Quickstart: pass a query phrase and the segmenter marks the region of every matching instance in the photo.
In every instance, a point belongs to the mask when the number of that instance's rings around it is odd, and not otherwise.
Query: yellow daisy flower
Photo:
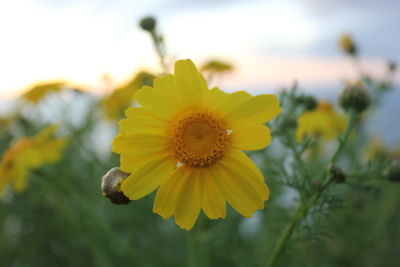
[[[268,199],[269,191],[262,174],[254,163],[240,150],[256,150],[264,148],[270,144],[271,138],[269,128],[262,124],[277,116],[281,111],[277,97],[273,95],[260,95],[253,97],[243,91],[232,93],[225,93],[217,88],[209,89],[204,78],[190,60],[180,60],[175,63],[175,75],[168,74],[154,80],[154,87],[144,86],[134,97],[141,106],[128,108],[126,112],[127,118],[121,121],[119,133],[113,141],[113,152],[120,154],[120,170],[131,174],[121,185],[122,192],[132,200],[141,198],[158,189],[152,210],[166,219],[174,215],[176,224],[187,230],[193,227],[201,209],[211,219],[224,218],[226,214],[226,201],[243,216],[250,217],[256,210],[264,208],[264,201]]]
[[[311,111],[307,111],[300,115],[298,119],[296,133],[296,140],[299,142],[303,141],[304,137],[307,135],[314,137],[320,137],[327,141],[328,141],[336,137],[345,130],[346,123],[346,119],[343,115],[338,114],[330,103],[326,101],[320,101],[316,109]]]
[[[60,158],[67,141],[65,138],[55,138],[53,137],[58,128],[59,127],[53,125],[46,128],[35,136],[30,138],[22,138],[18,140],[4,153],[0,162],[0,193],[3,192],[7,185],[11,184],[18,193],[25,189],[28,175],[31,170],[38,168],[44,164],[57,162]]]

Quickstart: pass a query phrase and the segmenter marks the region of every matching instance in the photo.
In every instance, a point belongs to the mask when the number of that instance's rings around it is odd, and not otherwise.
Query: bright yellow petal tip
[[[168,74],[155,79],[153,87],[145,86],[136,93],[135,98],[140,106],[126,109],[127,118],[121,121],[119,133],[113,140],[113,151],[120,155],[121,170],[131,174],[122,184],[121,188],[124,194],[132,200],[141,198],[157,190],[153,210],[164,219],[174,216],[176,223],[183,229],[190,230],[195,224],[201,210],[211,219],[226,218],[226,201],[243,216],[250,217],[256,210],[264,208],[264,201],[268,199],[269,191],[262,174],[254,163],[241,150],[256,150],[265,148],[271,141],[270,129],[264,124],[278,115],[282,110],[276,95],[260,95],[254,97],[243,91],[232,93],[226,93],[217,88],[209,89],[205,79],[190,59],[176,61],[174,75]]]

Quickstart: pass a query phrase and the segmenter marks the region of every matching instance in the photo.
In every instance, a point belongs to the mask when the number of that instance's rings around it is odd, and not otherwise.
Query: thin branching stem
[[[323,183],[321,187],[318,191],[313,194],[309,201],[300,203],[292,219],[286,226],[279,237],[275,247],[272,253],[268,259],[266,266],[268,267],[272,267],[276,266],[277,261],[284,250],[297,224],[307,215],[310,208],[317,202],[321,195],[328,187],[331,183],[332,179],[328,171],[324,171],[323,177],[330,176]],[[342,136],[339,139],[339,144],[336,151],[333,156],[328,166],[335,163],[346,144],[354,126],[357,118],[357,112],[351,109],[349,113],[349,118],[346,129]]]

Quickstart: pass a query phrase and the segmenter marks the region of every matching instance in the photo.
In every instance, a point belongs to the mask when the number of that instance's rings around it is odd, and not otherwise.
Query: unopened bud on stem
[[[149,16],[140,20],[140,26],[143,30],[151,32],[153,32],[156,26],[156,21],[154,17]]]
[[[103,196],[104,196],[109,199],[112,203],[117,204],[127,204],[131,201],[126,197],[120,189],[121,183],[130,175],[127,173],[123,172],[118,168],[112,168],[102,177],[102,181],[101,186]]]
[[[341,168],[334,164],[334,165],[331,166],[330,171],[331,179],[337,183],[341,183],[345,182],[346,178],[346,174],[345,173]]]
[[[359,82],[357,82],[353,84],[348,84],[343,90],[340,96],[339,101],[341,107],[347,111],[351,110],[352,109],[360,113],[367,109],[371,103],[371,101],[370,97],[368,93],[365,89],[361,82],[357,81]]]
[[[343,34],[339,40],[339,45],[342,50],[343,51],[351,56],[356,56],[357,54],[357,47],[352,38],[349,34]]]

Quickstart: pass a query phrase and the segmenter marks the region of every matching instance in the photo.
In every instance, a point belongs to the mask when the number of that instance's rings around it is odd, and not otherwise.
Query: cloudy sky
[[[210,58],[218,57],[233,62],[237,67],[235,72],[221,81],[224,87],[234,89],[250,89],[254,91],[266,91],[290,84],[296,79],[306,88],[319,89],[340,87],[343,80],[354,77],[355,73],[350,62],[337,50],[337,39],[344,32],[351,33],[360,45],[364,67],[381,76],[387,59],[400,60],[400,39],[398,32],[400,21],[397,14],[400,9],[400,1],[394,0],[235,0],[154,0],[144,1],[122,0],[14,0],[0,2],[0,97],[12,97],[26,89],[30,84],[51,79],[63,79],[92,88],[98,88],[103,74],[110,74],[115,83],[122,82],[138,69],[159,70],[158,63],[149,36],[138,28],[138,20],[145,15],[154,15],[159,19],[160,30],[164,33],[169,54],[175,58],[190,58],[199,64]]]

